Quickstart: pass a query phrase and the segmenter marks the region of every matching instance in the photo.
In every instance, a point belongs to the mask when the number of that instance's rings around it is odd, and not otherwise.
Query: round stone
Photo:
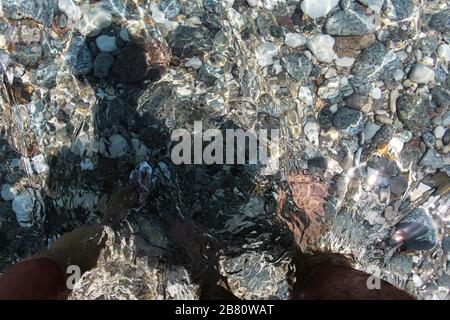
[[[14,190],[12,186],[9,184],[4,184],[1,189],[1,194],[2,198],[6,201],[10,201],[14,199],[15,195],[16,195]]]
[[[425,65],[420,63],[417,63],[413,68],[409,76],[409,79],[415,83],[424,84],[428,83],[434,80],[435,73],[432,69]]]
[[[315,36],[306,43],[308,48],[319,62],[331,63],[335,57],[335,54],[333,48],[335,42],[334,38],[328,35],[319,34]]]
[[[304,13],[308,16],[313,19],[317,19],[324,16],[338,5],[339,1],[340,0],[323,0],[319,1],[315,0],[303,0],[301,4],[301,8]]]
[[[435,139],[440,139],[444,136],[445,132],[446,131],[444,127],[439,125],[440,126],[435,127],[435,129],[433,130],[434,136],[437,138]]]
[[[116,38],[113,36],[102,35],[98,37],[97,37],[95,41],[98,48],[101,52],[109,53],[114,51],[117,50],[116,42]]]
[[[450,45],[446,44],[442,44],[438,47],[437,52],[438,56],[442,59],[448,62],[449,60],[450,62]]]
[[[285,44],[290,47],[293,48],[295,48],[304,45],[306,42],[306,38],[301,35],[298,33],[287,33],[285,37]]]

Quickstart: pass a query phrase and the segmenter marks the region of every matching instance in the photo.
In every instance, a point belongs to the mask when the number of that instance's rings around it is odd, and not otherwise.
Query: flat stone
[[[326,32],[331,35],[342,36],[356,36],[363,35],[375,32],[379,26],[376,24],[374,19],[371,19],[358,11],[348,10],[344,11],[340,10],[331,16],[327,21],[325,27]]]
[[[364,49],[360,57],[353,66],[352,71],[353,74],[368,78],[381,76],[384,78],[389,77],[390,74],[393,79],[393,74],[400,66],[400,64],[397,55],[386,48],[383,44],[379,42],[375,42],[370,46]]]
[[[335,44],[334,49],[336,53],[340,57],[354,57],[360,54],[360,51],[367,47],[375,42],[376,38],[375,38],[374,34],[365,34],[367,35],[353,36],[347,36],[343,37],[341,36],[335,37]]]
[[[287,33],[285,37],[285,44],[290,47],[292,48],[296,48],[300,46],[305,45],[306,41],[306,38],[298,33],[294,33],[290,32],[291,33]]]
[[[303,0],[300,6],[300,7],[304,13],[308,16],[313,19],[317,19],[326,15],[339,4],[339,0],[323,0],[319,1],[313,0]]]
[[[169,46],[172,50],[172,53],[180,58],[185,57],[191,57],[204,51],[208,51],[212,49],[213,43],[212,39],[209,34],[208,30],[205,28],[201,28],[186,26],[179,26],[169,35],[168,42]]]
[[[112,15],[107,11],[99,7],[94,7],[88,11],[83,13],[83,17],[77,25],[78,29],[82,35],[87,36],[95,36],[99,34],[102,30],[110,26],[112,22]]]
[[[116,50],[117,50],[116,41],[116,37],[114,36],[101,35],[97,37],[95,41],[98,48],[101,52],[108,53],[112,52]]]
[[[113,59],[112,55],[111,55],[107,53],[101,53],[95,58],[93,68],[94,66],[94,73],[96,77],[102,78],[107,77],[111,68],[114,59]]]

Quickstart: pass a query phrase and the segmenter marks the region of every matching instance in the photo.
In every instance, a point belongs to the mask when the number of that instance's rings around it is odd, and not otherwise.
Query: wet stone
[[[281,64],[284,69],[292,78],[301,83],[307,80],[312,70],[312,63],[303,55],[289,55],[281,58]]]
[[[388,177],[393,177],[397,175],[398,171],[395,163],[392,162],[388,160],[378,156],[375,156],[370,158],[367,164],[367,166],[374,169],[378,171],[381,176]]]
[[[372,34],[366,34],[368,35],[355,36],[339,37],[335,37],[335,44],[334,48],[336,53],[339,57],[354,57],[358,55],[360,51],[372,44],[375,40],[375,36]]]
[[[113,63],[113,56],[107,53],[101,53],[95,58],[93,68],[94,66],[94,73],[96,77],[103,78],[107,76]]]
[[[364,117],[363,119],[362,113],[356,110],[345,107],[341,107],[335,114],[333,118],[333,124],[335,128],[340,130],[344,130],[353,135],[358,133],[363,129],[364,121]]]
[[[91,52],[88,46],[83,37],[79,36],[73,38],[66,55],[65,60],[71,71],[74,75],[78,76],[87,74],[92,70],[93,66],[93,57]]]
[[[367,77],[360,75],[362,76],[357,75],[349,79],[349,83],[352,87],[355,93],[356,93],[363,96],[367,96],[370,94],[371,88],[371,84]]]
[[[160,3],[160,10],[164,13],[166,18],[169,19],[173,18],[177,16],[181,13],[181,7],[178,0],[162,0]]]
[[[184,57],[191,57],[203,51],[207,51],[211,49],[213,44],[210,36],[207,29],[202,28],[198,28],[186,26],[180,26],[168,37],[168,42],[173,54],[181,58]]]
[[[442,247],[445,253],[446,251],[446,253],[450,252],[450,236],[447,236],[443,238],[442,243]]]
[[[390,179],[390,187],[391,191],[394,195],[398,196],[402,194],[407,190],[408,184],[406,180],[402,177],[400,176],[396,176]]]

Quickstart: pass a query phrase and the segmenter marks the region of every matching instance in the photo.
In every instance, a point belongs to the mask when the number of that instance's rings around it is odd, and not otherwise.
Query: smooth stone
[[[376,87],[374,88],[373,88],[370,94],[371,97],[376,100],[381,99],[382,96],[382,92],[380,88]]]
[[[427,114],[427,107],[428,103],[427,99],[417,95],[402,94],[397,100],[397,113],[400,120],[408,129],[416,131],[422,131],[426,129],[430,124],[430,120]]]
[[[339,4],[339,0],[319,0],[321,1],[313,0],[303,0],[300,6],[301,10],[308,16],[313,19],[317,19],[326,15]]]
[[[325,81],[321,87],[319,88],[317,93],[319,97],[333,104],[339,103],[345,97],[351,95],[353,91],[352,87],[349,85],[348,80],[344,77],[334,77],[336,78],[331,78]]]
[[[78,25],[78,29],[82,35],[87,36],[95,36],[99,34],[102,30],[110,26],[112,22],[112,15],[107,11],[99,7],[94,7],[88,11],[83,13],[83,18],[79,21]]]
[[[410,18],[413,14],[415,10],[415,0],[386,0],[385,6],[383,7],[383,11],[386,16],[391,20],[397,21],[406,19]]]
[[[16,215],[16,218],[21,227],[31,227],[33,223],[32,224],[33,209],[35,200],[26,192],[24,192],[19,195],[15,196],[12,203],[12,209]]]
[[[343,11],[338,11],[329,18],[327,20],[325,27],[326,32],[330,35],[343,36],[354,36],[363,35],[375,32],[379,26],[376,22],[376,20],[371,19],[358,11],[349,10]]]
[[[299,99],[307,105],[311,106],[312,104],[313,106],[313,99],[310,88],[303,86],[302,85],[299,89]]]
[[[3,14],[6,18],[10,18],[16,20],[20,20],[25,18],[29,18],[34,20],[48,27],[52,26],[55,10],[56,12],[58,3],[54,0],[2,0],[0,3],[0,7]]]
[[[350,68],[354,63],[355,62],[355,58],[349,57],[344,57],[340,58],[336,58],[335,62],[337,66],[346,68]]]
[[[208,29],[200,27],[179,26],[169,35],[168,40],[169,47],[172,49],[172,54],[180,58],[189,57],[189,58],[202,52],[211,50],[213,46],[213,41],[209,33]]]
[[[334,49],[336,53],[339,57],[355,57],[360,54],[361,50],[362,50],[373,44],[376,39],[373,34],[365,34],[367,35],[351,36],[339,36],[335,37],[335,44]]]
[[[354,94],[344,98],[344,101],[347,107],[362,111],[362,112],[367,113],[371,111],[373,106],[371,99],[365,96],[354,93]]]
[[[403,177],[399,176],[395,176],[390,179],[390,188],[392,193],[397,196],[402,194],[407,190],[408,184],[406,180]]]
[[[364,133],[364,137],[365,141],[370,141],[380,129],[381,127],[381,126],[377,124],[372,122],[368,122],[365,126],[363,133]]]
[[[195,56],[191,58],[185,63],[185,66],[189,68],[194,68],[192,69],[196,70],[200,69],[203,63],[200,58],[199,58]]]
[[[402,69],[398,69],[394,72],[393,76],[395,81],[399,81],[403,79],[405,75],[404,71]]]
[[[427,166],[434,169],[439,169],[444,167],[444,160],[442,156],[436,152],[436,150],[429,148],[420,162],[421,166]]]
[[[303,130],[307,138],[313,145],[318,146],[319,142],[320,126],[318,123],[311,121],[310,121],[306,123]]]
[[[425,84],[434,80],[435,75],[434,71],[427,66],[423,64],[419,63],[417,63],[413,68],[410,74],[409,75],[409,79],[414,82],[417,83],[421,84]]]
[[[129,33],[127,29],[122,29],[119,33],[120,38],[124,41],[126,41],[126,42],[130,40],[130,38]]]
[[[399,59],[398,61],[397,55],[390,50],[385,47],[382,43],[378,42],[374,42],[373,44],[363,50],[361,55],[358,59],[353,66],[352,71],[353,74],[364,78],[380,77],[383,78],[387,77],[395,72],[400,66]]]
[[[67,17],[69,19],[76,21],[80,20],[82,17],[82,13],[80,7],[76,5],[73,1],[74,0],[59,0],[58,4],[59,8]]]
[[[448,62],[449,60],[450,62],[450,45],[446,44],[442,44],[438,47],[437,52],[438,56],[442,59]]]
[[[100,53],[96,58],[94,61],[94,73],[96,77],[101,78],[107,77],[108,75],[114,60],[112,56],[110,54],[106,53]]]
[[[433,148],[436,142],[436,137],[432,134],[430,132],[426,132],[422,134],[422,140],[428,148]]]
[[[256,49],[256,57],[258,65],[262,67],[268,66],[273,64],[273,58],[278,54],[278,50],[277,46],[273,43],[269,42],[267,42],[260,44]]]
[[[306,41],[306,38],[298,33],[294,33],[290,32],[291,33],[287,33],[285,37],[285,44],[290,47],[292,48],[296,48],[300,46],[305,45]]]
[[[127,140],[123,136],[119,134],[114,134],[107,139],[103,138],[100,143],[99,148],[99,153],[108,158],[112,158],[112,159],[121,157],[125,155],[128,151],[129,147]]]
[[[97,37],[95,41],[98,48],[101,52],[109,53],[114,51],[117,50],[116,39],[116,37],[114,36],[101,35]]]
[[[308,48],[319,62],[327,63],[331,63],[334,59],[335,55],[333,48],[335,42],[334,38],[328,35],[319,34],[308,40],[307,45]]]
[[[422,280],[417,274],[413,274],[412,279],[413,282],[415,287],[417,288],[422,286],[423,285],[423,281]]]
[[[446,9],[446,10],[441,11],[433,15],[430,20],[429,25],[436,30],[442,33],[446,33],[450,32],[450,22],[449,24],[450,18],[450,9]]]
[[[435,128],[433,131],[434,135],[436,139],[441,139],[444,135],[446,131],[446,129],[442,126],[440,125],[436,127]]]
[[[1,194],[2,198],[6,201],[10,201],[13,200],[16,195],[16,194],[13,188],[10,184],[3,184],[1,190]]]

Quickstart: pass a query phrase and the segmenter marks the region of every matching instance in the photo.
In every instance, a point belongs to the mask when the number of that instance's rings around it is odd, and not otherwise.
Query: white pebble
[[[344,67],[351,67],[354,63],[355,59],[351,57],[343,57],[341,58],[337,58],[335,61],[337,66]]]
[[[1,189],[1,194],[2,198],[6,201],[10,201],[13,200],[16,195],[16,194],[13,188],[10,184],[4,184]]]
[[[117,50],[116,42],[116,38],[113,36],[102,35],[98,37],[97,37],[95,41],[98,48],[101,52],[106,52],[108,53]]]
[[[77,27],[82,35],[87,36],[95,36],[99,34],[102,30],[110,26],[112,21],[112,15],[108,12],[98,7],[96,7],[84,13],[83,18],[79,22]]]
[[[335,43],[335,39],[328,35],[319,34],[308,40],[307,45],[308,49],[312,52],[316,59],[320,62],[331,63],[335,57],[335,53],[334,52],[333,47]]]
[[[417,63],[413,68],[409,76],[409,79],[415,83],[424,84],[434,80],[434,75],[435,77],[434,71],[427,66],[423,64],[419,63]]]
[[[382,92],[380,88],[376,87],[374,88],[373,88],[370,94],[371,97],[376,100],[380,99],[382,96]]]
[[[64,13],[67,17],[69,19],[76,21],[80,20],[82,17],[82,13],[80,7],[79,7],[71,0],[59,0],[58,4],[60,11]]]
[[[276,45],[272,43],[268,42],[267,42],[260,44],[256,49],[256,55],[257,61],[259,66],[264,67],[273,64],[273,57],[275,57],[278,53],[278,49]]]
[[[196,70],[200,69],[202,65],[202,60],[195,56],[191,58],[185,63],[185,66],[189,68],[194,68],[192,69]]]
[[[32,158],[33,168],[37,173],[43,173],[49,170],[49,168],[47,164],[46,163],[44,156],[41,154],[42,155],[38,155]]]
[[[290,47],[293,48],[299,47],[300,46],[305,45],[307,39],[298,33],[294,33],[290,32],[291,33],[287,33],[285,37],[285,44]]]
[[[309,88],[304,86],[301,86],[299,89],[299,99],[307,105],[309,105],[309,106],[313,105],[313,98],[311,92]]]
[[[393,76],[395,81],[399,81],[402,80],[405,74],[402,69],[397,69],[394,73],[394,75]]]
[[[434,134],[437,139],[441,139],[444,135],[446,130],[445,129],[444,127],[439,125],[439,126],[436,127],[433,132],[434,132]]]
[[[446,44],[442,44],[438,47],[437,52],[438,56],[442,59],[448,62],[449,60],[450,62],[450,45]]]
[[[303,12],[311,18],[316,19],[324,16],[338,5],[339,1],[340,0],[303,0],[301,4],[301,8]]]

